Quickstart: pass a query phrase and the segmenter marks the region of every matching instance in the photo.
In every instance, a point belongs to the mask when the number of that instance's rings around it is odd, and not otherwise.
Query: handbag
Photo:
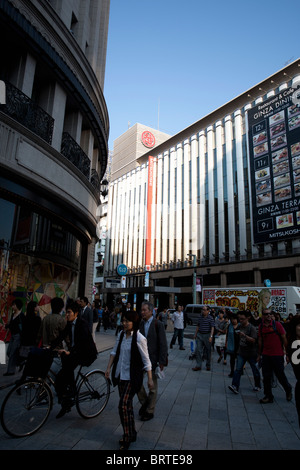
[[[225,346],[226,340],[226,335],[224,334],[220,335],[215,337],[215,346],[222,348],[226,347]]]

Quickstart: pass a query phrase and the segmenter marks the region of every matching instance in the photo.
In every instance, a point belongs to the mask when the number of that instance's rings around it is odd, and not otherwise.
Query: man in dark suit
[[[141,315],[142,319],[140,325],[140,331],[147,339],[148,350],[151,363],[152,363],[152,376],[154,384],[154,388],[150,390],[148,395],[143,385],[138,394],[139,401],[142,405],[139,412],[142,421],[147,421],[153,419],[157,396],[157,377],[155,373],[156,368],[159,366],[161,372],[167,364],[168,358],[168,348],[164,324],[160,321],[154,318],[153,313],[154,307],[150,302],[144,301],[141,308]]]
[[[68,306],[66,313],[67,321],[67,325],[62,334],[61,338],[64,339],[67,345],[67,350],[61,349],[57,352],[61,355],[62,367],[56,377],[55,386],[59,401],[62,407],[56,418],[59,418],[71,410],[76,389],[74,374],[74,370],[78,365],[87,366],[91,365],[97,357],[97,349],[86,321],[79,314],[80,307],[76,302]]]
[[[91,307],[89,306],[89,302],[87,297],[81,297],[80,299],[81,313],[81,317],[85,319],[87,321],[91,334],[93,330],[93,311]]]

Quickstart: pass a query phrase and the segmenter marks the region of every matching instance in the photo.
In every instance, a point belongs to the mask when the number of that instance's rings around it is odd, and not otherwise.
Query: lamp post
[[[193,303],[195,304],[197,303],[196,296],[196,255],[194,254],[187,254],[188,257],[192,257],[193,261],[193,295]]]

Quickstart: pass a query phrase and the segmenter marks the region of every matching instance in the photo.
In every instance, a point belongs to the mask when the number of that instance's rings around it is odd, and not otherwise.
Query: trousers
[[[200,333],[198,332],[196,339],[196,349],[195,353],[196,359],[196,363],[197,367],[201,367],[204,349],[205,347],[206,353],[206,366],[210,368],[211,358],[211,342],[209,341],[210,337],[210,333]]]
[[[133,398],[135,394],[132,389],[130,381],[126,381],[120,380],[118,385],[119,395],[119,404],[118,409],[121,422],[123,429],[123,438],[125,442],[131,442],[136,435],[135,423],[134,419],[133,406]]]
[[[138,398],[139,400],[142,405],[146,405],[147,403],[147,407],[145,411],[150,414],[154,414],[155,407],[157,398],[157,394],[158,382],[157,377],[155,373],[155,370],[152,370],[152,377],[154,386],[153,389],[149,390],[148,395],[145,389],[144,385],[143,384],[138,394]]]
[[[262,372],[263,376],[264,392],[265,396],[269,398],[273,398],[272,389],[272,373],[274,373],[287,394],[291,390],[291,386],[288,381],[284,371],[284,356],[272,356],[262,355]]]

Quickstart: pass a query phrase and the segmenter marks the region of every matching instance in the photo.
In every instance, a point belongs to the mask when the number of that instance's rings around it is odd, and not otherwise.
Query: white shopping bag
[[[0,364],[6,364],[6,346],[4,342],[2,341],[0,341]]]

